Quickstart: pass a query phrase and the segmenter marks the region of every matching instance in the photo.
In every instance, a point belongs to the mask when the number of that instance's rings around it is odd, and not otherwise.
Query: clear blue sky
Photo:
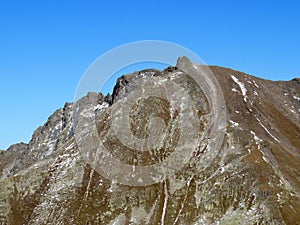
[[[85,70],[95,59],[109,50],[123,44],[134,41],[154,39],[174,42],[190,49],[199,55],[208,64],[229,67],[265,78],[276,80],[288,80],[300,75],[300,1],[260,1],[256,0],[236,1],[156,1],[88,1],[45,0],[41,1],[3,0],[0,4],[0,98],[1,107],[0,114],[0,149],[5,149],[11,144],[22,141],[28,142],[34,130],[45,122],[55,109],[63,106],[66,101],[73,101],[75,91],[78,83]]]

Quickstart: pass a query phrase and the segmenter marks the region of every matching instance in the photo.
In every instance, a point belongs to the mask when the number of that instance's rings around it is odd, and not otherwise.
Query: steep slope
[[[0,224],[169,224],[299,224],[300,218],[300,81],[296,79],[286,82],[274,82],[257,78],[244,73],[221,67],[209,67],[219,82],[226,106],[227,123],[221,145],[209,145],[216,140],[209,136],[210,119],[213,106],[202,85],[198,85],[187,73],[198,66],[181,57],[176,66],[160,71],[150,69],[123,76],[118,80],[111,97],[96,93],[90,93],[74,104],[69,103],[50,116],[46,124],[35,131],[29,144],[16,144],[0,154]],[[140,139],[148,139],[152,128],[158,132],[162,128],[151,125],[150,117],[157,117],[170,128],[161,146],[154,145],[154,150],[138,152],[123,144],[111,130],[114,124],[111,118],[114,105],[118,106],[135,91],[139,88],[137,81],[142,81],[150,77],[159,78],[162,83],[172,81],[185,89],[194,103],[198,122],[189,121],[197,126],[197,132],[202,138],[197,147],[191,151],[191,156],[181,169],[156,183],[145,185],[126,185],[115,180],[104,176],[88,158],[97,159],[97,140],[90,133],[90,128],[95,124],[96,132],[103,144],[115,158],[137,169],[139,166],[152,165],[165,160],[173,154],[175,146],[180,142],[179,115],[164,98],[149,97],[133,105],[129,119],[134,136]],[[100,165],[108,165],[106,161],[100,161]],[[88,153],[81,150],[87,147]],[[155,139],[154,144],[161,143]]]

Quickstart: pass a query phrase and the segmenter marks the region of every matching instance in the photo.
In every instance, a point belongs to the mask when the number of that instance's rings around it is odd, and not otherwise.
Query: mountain
[[[300,78],[289,81],[273,81],[265,80],[234,70],[215,66],[207,67],[192,63],[185,57],[181,57],[175,67],[169,67],[162,71],[149,69],[122,76],[118,80],[112,95],[104,96],[100,93],[89,93],[75,103],[66,103],[64,107],[54,112],[45,124],[35,131],[30,142],[12,145],[7,151],[0,151],[0,224],[20,225],[45,224],[289,224],[300,224]]]

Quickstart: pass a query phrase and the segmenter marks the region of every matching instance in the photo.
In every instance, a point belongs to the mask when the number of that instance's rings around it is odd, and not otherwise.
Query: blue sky
[[[66,101],[73,101],[76,88],[81,77],[90,64],[97,58],[113,48],[126,43],[141,40],[161,40],[173,42],[186,47],[198,54],[207,64],[225,66],[264,78],[276,80],[288,80],[294,77],[300,77],[300,28],[300,4],[296,1],[246,1],[156,1],[75,1],[57,0],[31,1],[2,0],[0,4],[0,98],[1,107],[0,114],[0,149],[5,149],[11,144],[22,141],[28,142],[34,130],[45,122],[55,109],[63,106]]]

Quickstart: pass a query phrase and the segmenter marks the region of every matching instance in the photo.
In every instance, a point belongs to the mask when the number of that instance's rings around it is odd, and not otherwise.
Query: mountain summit
[[[89,93],[75,103],[67,103],[51,115],[46,123],[35,131],[30,142],[12,145],[7,151],[0,151],[0,224],[6,225],[77,224],[289,224],[300,224],[300,79],[288,81],[268,81],[231,69],[214,66],[208,67],[190,62],[186,57],[181,57],[175,67],[169,67],[162,71],[147,69],[123,76],[118,79],[112,95],[104,96],[100,93]]]

